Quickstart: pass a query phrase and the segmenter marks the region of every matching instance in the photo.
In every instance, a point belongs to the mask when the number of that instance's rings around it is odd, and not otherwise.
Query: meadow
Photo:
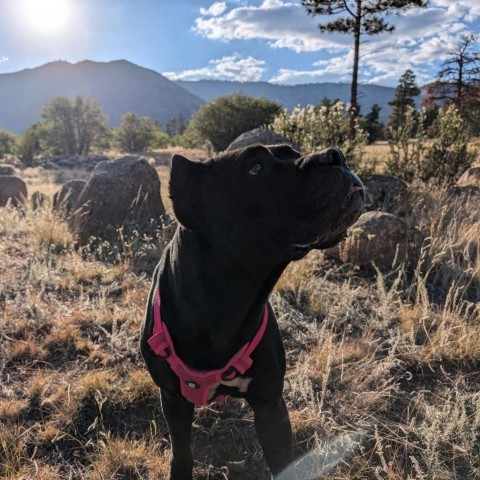
[[[285,391],[299,457],[309,452],[307,466],[329,480],[480,479],[480,212],[478,196],[454,196],[444,189],[411,188],[409,221],[422,233],[423,242],[407,262],[381,272],[374,265],[362,269],[330,259],[322,252],[311,252],[304,260],[290,264],[270,297],[285,341],[288,366]],[[103,480],[166,479],[169,451],[169,441],[157,390],[146,371],[138,350],[139,328],[145,306],[152,268],[171,236],[172,226],[151,238],[125,239],[122,252],[115,255],[77,250],[65,222],[46,205],[39,210],[0,208],[0,478],[7,480],[48,479]],[[193,435],[196,479],[262,480],[269,478],[254,431],[252,413],[242,400],[196,408]],[[32,193],[36,189],[51,196],[68,178],[88,175],[84,172],[54,172],[29,168],[21,173]],[[165,208],[171,209],[167,191],[168,167],[158,165]]]

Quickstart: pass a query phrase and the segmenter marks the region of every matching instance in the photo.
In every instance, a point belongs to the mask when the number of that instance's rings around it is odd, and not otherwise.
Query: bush
[[[436,135],[431,146],[427,151],[423,161],[420,175],[422,180],[426,181],[433,179],[437,184],[451,185],[455,183],[464,171],[472,165],[477,155],[477,150],[469,151],[468,146],[469,138],[467,125],[455,106],[451,105],[440,110],[438,117],[434,125]]]
[[[264,98],[256,98],[239,93],[219,97],[203,105],[194,115],[184,134],[190,139],[198,140],[210,143],[215,151],[225,150],[232,141],[245,132],[271,123],[275,117],[281,110],[281,106],[277,103]]]
[[[0,158],[8,154],[15,154],[17,147],[17,141],[16,136],[12,133],[4,129],[0,128]]]
[[[42,144],[45,136],[40,124],[37,123],[30,126],[22,137],[19,146],[19,154],[23,161],[29,162],[33,161],[35,156],[39,154],[44,150],[44,146]]]
[[[390,157],[387,163],[387,170],[405,181],[410,182],[416,180],[433,183],[440,185],[453,185],[461,174],[472,165],[477,153],[476,148],[469,151],[468,146],[469,138],[466,125],[455,106],[451,105],[441,109],[433,125],[429,130],[433,129],[434,137],[431,143],[427,143],[424,125],[424,112],[419,113],[414,109],[409,107],[406,112],[404,124],[396,130],[390,128]]]
[[[121,124],[115,131],[115,137],[120,149],[126,152],[142,152],[149,148],[162,148],[168,146],[169,138],[167,134],[161,130],[159,126],[148,117],[140,117],[131,111],[123,115]]]
[[[424,112],[419,113],[413,107],[407,106],[404,113],[403,121],[398,128],[389,127],[389,142],[390,154],[386,164],[388,172],[407,182],[411,182],[416,179],[420,179],[420,173],[422,168],[421,164],[426,147],[425,142],[425,133],[423,128],[424,120]]]
[[[284,136],[300,146],[302,153],[306,154],[326,148],[335,146],[343,149],[351,166],[358,167],[367,139],[367,135],[357,122],[357,126],[354,139],[349,139],[349,121],[347,110],[342,102],[338,102],[331,106],[325,106],[315,107],[310,105],[305,108],[294,108],[291,113],[286,109],[277,116],[268,128],[275,132]]]

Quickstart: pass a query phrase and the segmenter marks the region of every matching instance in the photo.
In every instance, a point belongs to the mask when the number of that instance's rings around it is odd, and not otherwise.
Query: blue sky
[[[59,59],[76,62],[86,59],[101,61],[124,59],[164,74],[170,78],[194,80],[204,78],[243,81],[268,81],[285,84],[333,81],[350,82],[352,58],[352,37],[348,35],[319,33],[318,23],[327,17],[309,17],[298,0],[0,0],[0,73],[12,72],[41,65]],[[402,73],[409,67],[415,72],[420,84],[434,79],[441,63],[464,33],[480,33],[480,0],[430,0],[427,10],[411,10],[405,14],[391,16],[388,20],[397,27],[394,33],[362,38],[360,82],[395,86]]]

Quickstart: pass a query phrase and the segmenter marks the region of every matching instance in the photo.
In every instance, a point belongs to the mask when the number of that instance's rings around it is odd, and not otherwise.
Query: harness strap
[[[172,340],[166,325],[161,319],[159,289],[155,289],[153,306],[154,316],[153,334],[148,340],[148,344],[157,355],[166,360],[179,379],[183,396],[192,403],[205,405],[213,401],[224,401],[226,396],[220,395],[213,399],[210,398],[210,391],[223,381],[234,380],[238,374],[242,375],[252,366],[253,362],[251,355],[259,344],[265,332],[268,322],[268,307],[265,305],[262,323],[254,338],[240,349],[222,369],[211,371],[199,371],[190,368],[179,358],[175,351]]]

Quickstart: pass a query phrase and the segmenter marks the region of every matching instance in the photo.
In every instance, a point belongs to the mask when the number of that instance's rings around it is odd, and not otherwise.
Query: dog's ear
[[[169,192],[176,218],[186,228],[193,230],[201,208],[200,193],[200,185],[202,176],[206,166],[204,163],[192,161],[180,155],[176,154],[172,156],[171,167],[171,171],[169,187]]]

